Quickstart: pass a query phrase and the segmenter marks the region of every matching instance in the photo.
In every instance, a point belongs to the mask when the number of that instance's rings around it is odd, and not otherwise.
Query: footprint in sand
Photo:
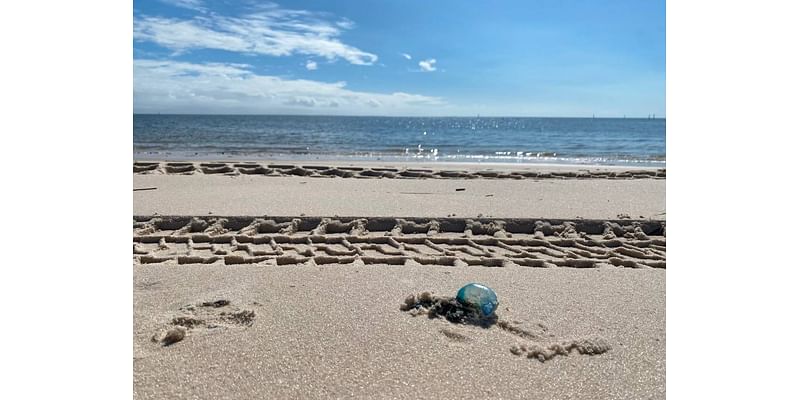
[[[186,305],[179,308],[179,314],[173,317],[168,326],[159,331],[152,337],[152,341],[159,343],[163,346],[168,346],[183,340],[188,333],[222,329],[242,329],[252,326],[256,315],[254,310],[238,308],[225,298],[213,301],[209,301]]]

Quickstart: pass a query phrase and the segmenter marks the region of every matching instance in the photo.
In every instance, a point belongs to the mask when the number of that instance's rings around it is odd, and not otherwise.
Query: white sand
[[[134,292],[134,390],[137,399],[176,398],[475,398],[665,398],[665,270],[534,268],[363,266],[310,267],[306,266],[261,267],[257,266],[143,265],[135,267]],[[515,344],[534,343],[493,326],[488,329],[453,324],[399,311],[399,305],[408,294],[431,290],[440,295],[454,295],[459,286],[472,281],[483,282],[496,290],[501,303],[497,313],[503,319],[520,321],[520,327],[541,336],[542,344],[601,336],[613,347],[608,353],[592,356],[573,353],[543,362],[511,354],[510,348]],[[234,306],[256,312],[251,327],[199,328],[190,331],[185,340],[164,348],[149,339],[180,312],[180,306],[226,299]]]
[[[158,188],[134,193],[134,215],[232,215],[387,216],[443,217],[454,214],[459,217],[489,216],[494,217],[557,218],[617,219],[619,214],[626,214],[635,219],[665,219],[666,203],[666,180],[647,179],[627,180],[528,180],[448,179],[444,180],[360,179],[330,178],[197,175],[133,175],[134,188]]]
[[[169,263],[134,264],[134,398],[141,399],[352,398],[519,398],[632,399],[665,397],[665,268],[554,268],[372,264],[278,265],[177,264],[171,257]],[[469,179],[373,179],[204,175],[133,174],[134,188],[157,188],[134,192],[134,215],[348,216],[353,217],[481,217],[565,219],[614,219],[627,216],[637,219],[666,220],[665,179],[608,180],[604,179]],[[426,291],[452,296],[460,286],[479,281],[495,289],[500,299],[499,318],[533,335],[525,339],[495,325],[487,329],[412,316],[398,308],[406,296]],[[560,354],[544,362],[511,353],[513,345],[547,346],[574,340],[602,340],[612,348],[601,355]],[[191,326],[183,340],[166,347],[150,340],[155,335],[160,338],[178,316],[182,325]],[[164,244],[164,252],[183,252],[188,245],[177,242]],[[219,300],[230,301],[220,308],[201,305]],[[140,244],[140,251],[161,247],[159,243]],[[664,253],[663,235],[661,244],[652,248]]]

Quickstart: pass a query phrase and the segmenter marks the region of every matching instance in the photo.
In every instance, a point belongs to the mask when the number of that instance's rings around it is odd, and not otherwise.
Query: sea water
[[[373,160],[443,162],[451,161],[466,162],[545,163],[643,166],[666,167],[666,119],[631,118],[407,117],[285,116],[195,115],[155,115],[133,114],[134,158],[140,160],[202,159]]]

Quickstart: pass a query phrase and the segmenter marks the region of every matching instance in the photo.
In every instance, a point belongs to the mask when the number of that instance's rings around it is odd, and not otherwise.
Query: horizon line
[[[476,115],[472,116],[464,115],[437,115],[425,116],[403,115],[356,115],[334,114],[277,114],[235,113],[162,113],[152,112],[138,113],[134,112],[133,115],[168,115],[191,116],[281,116],[304,117],[369,117],[392,118],[538,118],[545,119],[550,118],[555,119],[559,118],[564,119],[568,118],[579,119],[632,119],[655,120],[665,120],[667,116],[647,116],[641,117],[639,116],[627,117],[627,115],[619,116],[546,116],[492,115]]]

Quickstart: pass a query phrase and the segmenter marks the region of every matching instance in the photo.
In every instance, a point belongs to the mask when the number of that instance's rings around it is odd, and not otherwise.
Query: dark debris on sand
[[[428,292],[424,292],[418,295],[409,295],[401,306],[400,310],[409,312],[414,316],[425,314],[431,319],[443,317],[451,323],[472,325],[487,328],[497,323],[498,318],[494,312],[489,316],[483,316],[480,311],[470,306],[462,304],[454,297],[445,297],[435,296]]]

